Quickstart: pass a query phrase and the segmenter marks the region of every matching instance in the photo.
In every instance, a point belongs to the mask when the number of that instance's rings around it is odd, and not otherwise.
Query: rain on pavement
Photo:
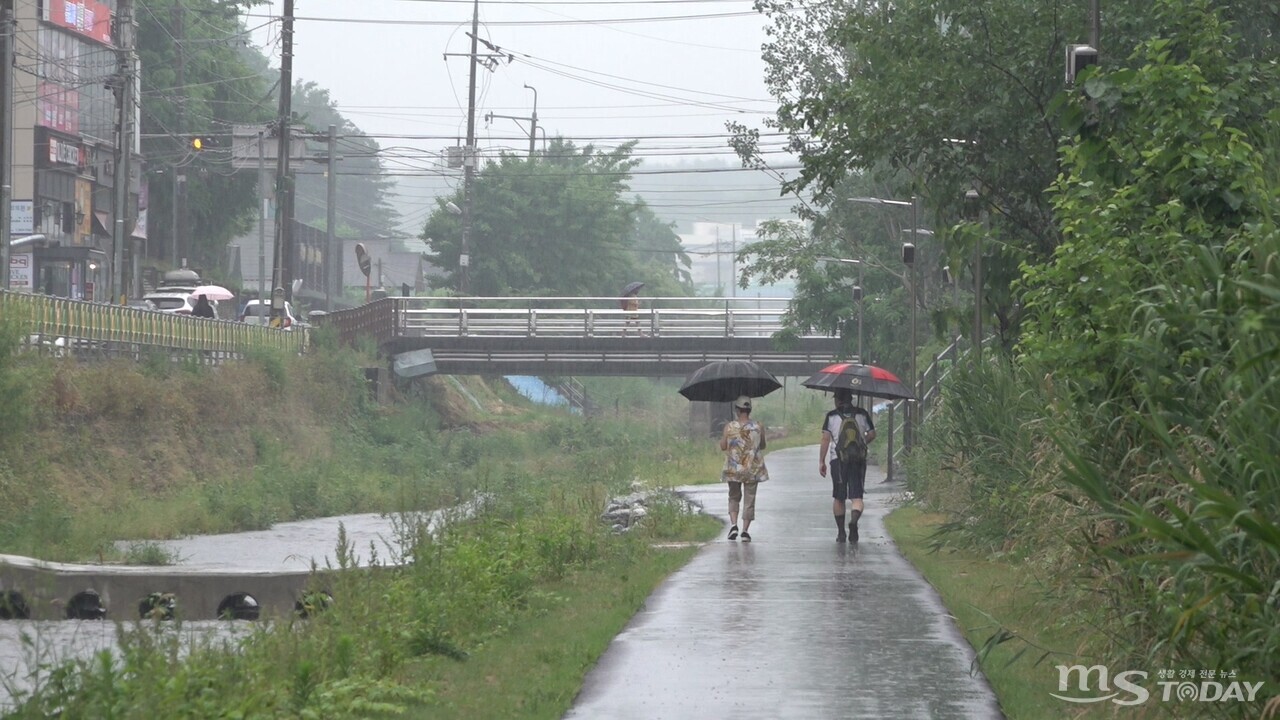
[[[869,718],[1003,718],[984,676],[969,673],[974,655],[933,590],[899,552],[884,532],[883,517],[903,490],[898,483],[883,484],[883,468],[868,468],[867,509],[860,522],[861,543],[836,544],[829,481],[817,475],[816,445],[768,454],[770,480],[760,487],[750,544],[719,539],[704,546],[690,563],[666,580],[610,646],[590,673],[566,718],[623,720],[780,719]],[[723,484],[681,488],[709,513],[727,518],[727,492]]]

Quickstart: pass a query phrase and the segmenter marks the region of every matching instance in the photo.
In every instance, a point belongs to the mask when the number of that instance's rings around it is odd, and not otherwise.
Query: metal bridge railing
[[[905,442],[894,447],[893,437],[905,438],[908,426],[914,436],[909,440],[913,446],[918,440],[918,434],[924,425],[936,412],[942,396],[942,384],[957,362],[968,355],[969,349],[960,349],[965,337],[957,336],[943,351],[935,355],[932,361],[921,374],[913,390],[918,400],[911,402],[908,409],[908,401],[902,400],[894,401],[889,408],[890,436],[888,453],[889,479],[893,479],[894,469],[901,466],[903,457],[909,448]],[[916,417],[908,425],[906,411],[914,413]]]
[[[183,352],[224,353],[237,357],[255,348],[269,348],[295,353],[305,352],[309,338],[307,330],[286,331],[259,325],[200,318],[115,305],[104,304],[40,295],[0,291],[0,311],[26,324],[28,329],[26,343],[33,348],[71,354],[88,353],[111,355],[136,352],[144,347]]]
[[[613,337],[636,336],[665,337],[770,337],[781,329],[789,298],[643,298],[640,310],[619,309],[617,298],[587,297],[524,297],[476,298],[393,298],[397,314],[396,333],[401,336],[424,337]]]

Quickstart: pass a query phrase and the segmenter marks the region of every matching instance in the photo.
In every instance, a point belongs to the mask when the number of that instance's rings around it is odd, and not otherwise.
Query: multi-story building
[[[108,300],[105,292],[113,275],[114,187],[118,149],[120,62],[115,36],[116,0],[4,0],[12,5],[17,26],[13,91],[12,249],[10,276],[11,289],[89,300]],[[145,211],[139,223],[137,181],[130,183],[124,227],[131,239],[123,251],[126,267],[140,254],[145,237]],[[136,156],[136,134],[125,143]]]

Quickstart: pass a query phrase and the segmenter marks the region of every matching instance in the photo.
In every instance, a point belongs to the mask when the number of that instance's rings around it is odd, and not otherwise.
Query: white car
[[[190,315],[194,309],[194,302],[190,296],[190,289],[180,288],[165,288],[161,287],[143,296],[143,300],[152,302],[159,311],[163,312]],[[212,301],[216,313],[217,305],[216,301]]]
[[[271,308],[270,303],[265,303],[258,299],[253,299],[246,302],[239,314],[239,321],[251,324],[264,325],[270,325]],[[291,304],[286,300],[282,322],[282,329],[291,331],[298,323]]]

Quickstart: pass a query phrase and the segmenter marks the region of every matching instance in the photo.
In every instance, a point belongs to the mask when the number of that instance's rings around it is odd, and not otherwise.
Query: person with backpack
[[[853,392],[846,389],[836,389],[834,395],[835,408],[827,413],[823,419],[819,463],[819,474],[826,478],[829,465],[831,470],[833,511],[838,533],[836,542],[858,542],[858,521],[864,509],[863,497],[867,462],[867,446],[876,436],[870,412],[853,404]],[[846,503],[851,505],[846,535]]]
[[[734,400],[735,419],[725,424],[719,446],[726,456],[721,479],[729,485],[729,514],[731,525],[728,540],[752,541],[748,529],[754,518],[758,484],[769,479],[762,452],[766,445],[765,428],[763,424],[751,418],[752,401],[749,396],[743,395]],[[740,516],[742,523],[741,532],[738,526]]]

